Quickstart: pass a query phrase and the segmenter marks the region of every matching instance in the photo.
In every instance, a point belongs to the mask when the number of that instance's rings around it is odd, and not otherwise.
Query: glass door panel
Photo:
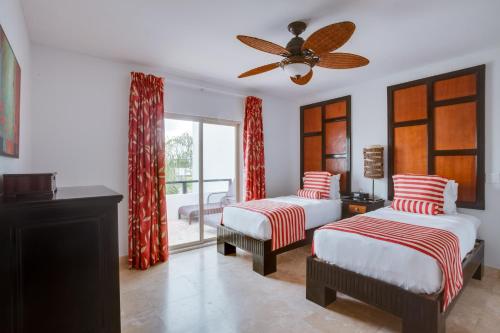
[[[208,123],[204,123],[202,132],[203,142],[203,177],[204,223],[202,234],[204,240],[216,238],[216,228],[221,219],[223,207],[229,204],[236,202],[237,192],[236,167],[237,156],[236,151],[237,147],[236,138],[237,127],[232,125],[225,125]]]
[[[166,169],[167,217],[169,245],[174,247],[200,241],[201,237],[200,230],[200,167],[199,151],[200,140],[199,136],[200,130],[200,123],[195,121],[172,119],[165,119]]]

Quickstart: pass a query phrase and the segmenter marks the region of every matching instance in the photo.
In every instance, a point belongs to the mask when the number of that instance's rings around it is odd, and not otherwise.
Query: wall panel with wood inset
[[[416,85],[416,86],[398,90],[394,92],[394,122],[399,122],[412,121],[420,119],[427,119],[427,87],[424,85]]]
[[[304,151],[303,160],[303,165],[304,171],[314,171],[321,170],[322,166],[322,158],[323,154],[322,147],[322,138],[321,134],[316,136],[312,136],[304,137],[303,140]]]
[[[302,186],[302,177],[304,172],[309,171],[328,171],[333,174],[341,174],[340,185],[342,195],[351,192],[350,179],[351,156],[350,139],[350,106],[351,100],[349,96],[339,98],[330,100],[301,107],[301,157],[300,180]]]
[[[347,107],[347,101],[343,100],[338,102],[325,105],[325,119],[329,119],[336,118],[346,117]]]
[[[388,167],[389,179],[388,186],[389,200],[393,195],[392,175],[404,173],[425,174],[436,174],[459,182],[458,207],[484,209],[485,157],[485,65],[461,70],[388,87],[388,119],[389,163]]]
[[[455,180],[459,185],[458,201],[473,202],[476,200],[476,179],[477,167],[476,156],[470,155],[464,155],[460,156],[435,156],[435,169],[437,174],[447,178]]]
[[[321,132],[322,128],[322,111],[320,107],[316,107],[304,110],[303,117],[303,127],[304,133],[308,133]]]
[[[348,166],[346,158],[327,158],[326,161],[326,165],[325,170],[331,173],[332,174],[339,174],[341,175],[340,182],[340,187],[341,193],[348,193],[347,178],[347,166]]]
[[[325,123],[325,148],[326,154],[346,154],[347,144],[347,137],[346,133],[347,127],[347,123],[344,119],[344,121],[329,122]]]
[[[448,79],[436,81],[434,84],[434,97],[435,101],[447,100],[461,97],[472,96],[476,95],[477,91],[477,73],[471,73],[473,74],[463,75]]]
[[[468,102],[470,103],[455,104],[437,107],[434,110],[434,145],[436,150],[473,149],[477,148],[476,102]]]
[[[394,130],[394,166],[395,174],[426,174],[428,169],[428,161],[427,138],[428,138],[427,125],[416,125],[412,126],[396,127]]]

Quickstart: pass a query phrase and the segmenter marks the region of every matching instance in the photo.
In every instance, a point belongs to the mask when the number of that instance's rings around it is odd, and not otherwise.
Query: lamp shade
[[[384,168],[383,164],[384,158],[384,146],[375,145],[363,149],[364,161],[364,175],[366,178],[375,179],[384,178]]]
[[[310,65],[305,63],[298,62],[296,63],[292,63],[286,64],[283,69],[287,72],[290,77],[294,77],[294,78],[306,75],[311,69]]]

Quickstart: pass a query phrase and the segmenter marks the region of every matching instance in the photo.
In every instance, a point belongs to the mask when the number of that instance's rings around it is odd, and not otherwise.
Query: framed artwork
[[[19,157],[19,140],[20,118],[20,94],[21,70],[10,44],[1,26],[0,27],[0,155],[17,158]]]

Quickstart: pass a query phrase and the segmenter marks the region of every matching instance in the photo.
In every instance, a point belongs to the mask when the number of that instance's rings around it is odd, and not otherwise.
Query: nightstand
[[[381,199],[369,200],[356,200],[349,197],[341,198],[342,202],[342,219],[346,218],[351,217],[358,214],[362,214],[371,211],[384,207],[385,200]]]

